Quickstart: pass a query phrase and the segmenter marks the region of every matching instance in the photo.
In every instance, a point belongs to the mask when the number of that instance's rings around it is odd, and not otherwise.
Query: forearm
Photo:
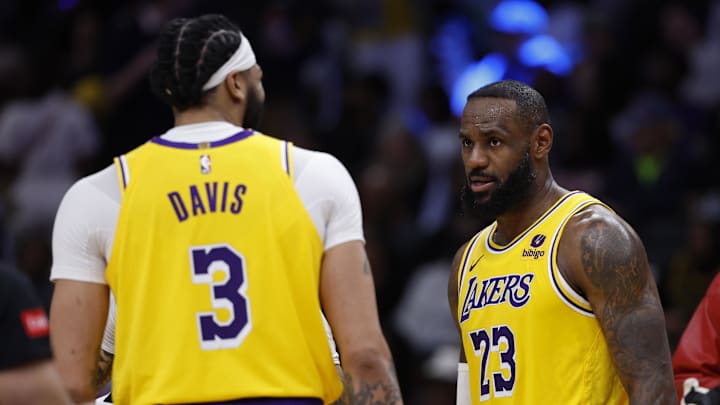
[[[628,393],[631,404],[677,404],[677,398],[675,390],[668,342],[665,336],[664,321],[661,314],[654,307],[650,307],[625,316],[617,322],[617,327],[614,332],[608,335],[608,340],[619,375]]]
[[[100,349],[95,349],[95,357],[90,353],[92,349],[88,349],[86,353],[79,349],[86,345],[72,346],[64,343],[65,339],[61,337],[56,337],[54,344],[56,356],[55,364],[60,373],[63,384],[73,400],[79,403],[94,400],[97,389],[100,384],[101,373],[99,365],[99,358],[97,354]],[[64,351],[59,348],[69,346]]]
[[[378,316],[372,272],[362,243],[357,240],[336,246],[324,253],[321,275],[321,296],[322,308],[332,329],[342,363],[344,388],[343,395],[334,405],[371,405],[375,404],[400,405],[402,400],[390,351],[382,331]]]
[[[637,391],[629,395],[629,405],[654,404],[663,405],[661,404],[673,405],[677,405],[677,398],[674,387],[669,387],[673,389],[666,389],[666,387],[660,386],[656,386],[649,389],[638,392]]]
[[[344,389],[341,398],[333,405],[371,405],[375,404],[392,405],[402,405],[402,400],[393,363],[389,356],[382,356],[378,355],[371,358],[360,359],[356,361],[350,360],[343,363],[343,377]]]
[[[5,404],[36,404],[69,405],[72,403],[59,378],[50,361],[42,361],[18,367],[11,370],[0,371],[0,403]]]
[[[96,367],[93,371],[81,372],[74,371],[75,376],[64,375],[63,377],[65,388],[69,393],[71,398],[75,401],[81,404],[94,404],[97,393],[111,380],[112,363],[115,356],[103,350],[100,350]]]
[[[94,400],[96,392],[95,386],[98,381],[98,368],[100,348],[100,344],[107,314],[108,296],[107,286],[66,280],[59,280],[56,285],[52,303],[50,319],[51,341],[56,365],[65,386],[74,401],[81,402]]]
[[[99,353],[99,357],[95,374],[92,383],[94,391],[97,392],[101,389],[110,381],[114,356],[113,354],[101,349]]]

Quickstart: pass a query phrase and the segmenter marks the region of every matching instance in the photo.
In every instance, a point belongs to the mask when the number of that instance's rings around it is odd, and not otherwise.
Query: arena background
[[[47,305],[50,299],[50,234],[57,204],[75,179],[109,165],[111,159],[172,126],[171,111],[150,95],[146,74],[153,57],[153,41],[162,24],[172,17],[219,11],[236,20],[252,43],[264,72],[267,101],[261,131],[336,155],[349,169],[361,192],[367,245],[376,281],[380,315],[393,351],[406,404],[453,404],[458,340],[446,303],[446,282],[452,253],[481,225],[459,214],[458,193],[462,178],[456,119],[466,95],[477,86],[503,78],[520,79],[538,88],[547,98],[556,134],[550,165],[562,185],[585,190],[605,200],[631,223],[644,239],[666,311],[669,338],[673,347],[713,275],[720,269],[720,173],[717,162],[720,113],[720,1],[597,0],[593,1],[457,0],[192,1],[161,1],[3,0],[0,4],[0,176],[1,259],[32,276]]]

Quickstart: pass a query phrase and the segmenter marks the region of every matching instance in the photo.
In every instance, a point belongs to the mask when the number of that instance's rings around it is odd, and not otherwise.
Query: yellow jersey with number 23
[[[531,226],[505,246],[498,245],[491,240],[497,223],[490,224],[471,239],[464,252],[458,274],[458,318],[462,334],[464,353],[468,362],[472,404],[521,404],[526,405],[549,404],[578,405],[625,404],[629,401],[614,367],[600,326],[588,302],[568,285],[557,268],[557,247],[565,225],[571,216],[589,205],[602,203],[589,195],[577,191],[566,194],[550,208]]]

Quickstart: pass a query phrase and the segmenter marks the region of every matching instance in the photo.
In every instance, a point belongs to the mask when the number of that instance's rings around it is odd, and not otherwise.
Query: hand
[[[720,387],[716,387],[712,389],[707,389],[709,388],[699,386],[699,381],[695,378],[687,378],[683,384],[683,398],[680,405],[720,405]]]

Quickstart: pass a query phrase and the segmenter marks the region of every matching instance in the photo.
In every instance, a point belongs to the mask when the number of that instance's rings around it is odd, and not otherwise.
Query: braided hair
[[[203,91],[202,87],[217,70],[233,55],[240,45],[242,39],[240,29],[223,15],[209,14],[190,19],[180,18],[171,20],[165,27],[159,38],[157,54],[157,59],[150,72],[150,81],[152,92],[163,101],[181,111],[204,104],[206,95],[215,89]]]

